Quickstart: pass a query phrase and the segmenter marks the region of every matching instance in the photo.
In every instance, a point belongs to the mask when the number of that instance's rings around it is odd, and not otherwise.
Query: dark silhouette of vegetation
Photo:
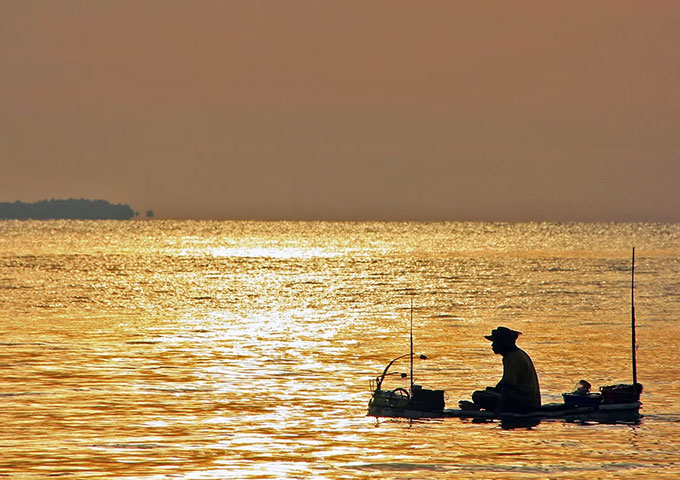
[[[0,219],[105,219],[128,220],[134,216],[134,212],[130,206],[122,204],[112,204],[104,200],[70,199],[66,200],[53,199],[40,201],[33,203],[26,203],[19,201],[13,203],[5,202],[0,202]]]

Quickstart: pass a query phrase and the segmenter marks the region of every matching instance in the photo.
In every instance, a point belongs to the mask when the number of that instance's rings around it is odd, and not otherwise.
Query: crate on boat
[[[602,404],[610,404],[631,403],[638,402],[643,389],[642,384],[638,383],[633,384],[620,384],[600,387],[603,399]]]

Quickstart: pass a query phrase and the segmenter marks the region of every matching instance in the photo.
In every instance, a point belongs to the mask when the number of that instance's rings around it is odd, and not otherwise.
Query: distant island
[[[52,199],[39,201],[34,203],[26,203],[19,201],[13,203],[5,202],[0,202],[0,219],[17,219],[21,220],[34,219],[86,219],[90,220],[103,219],[127,220],[136,215],[130,206],[122,204],[112,204],[104,200],[72,199]]]

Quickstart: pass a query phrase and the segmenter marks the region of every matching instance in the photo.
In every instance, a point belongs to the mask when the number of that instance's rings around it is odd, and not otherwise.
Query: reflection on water
[[[0,222],[0,366],[0,473],[15,479],[59,475],[71,478],[392,478],[571,478],[575,476],[677,478],[680,424],[677,342],[680,307],[680,226],[653,224],[315,223],[181,222],[48,222]],[[413,294],[416,345],[429,359],[416,364],[416,380],[430,388],[446,389],[449,406],[500,377],[501,363],[482,336],[501,323],[524,331],[517,344],[530,353],[539,372],[544,402],[556,401],[582,377],[596,386],[630,381],[630,247],[637,246],[638,363],[646,417],[639,426],[570,424],[546,421],[530,429],[453,419],[411,422],[365,418],[370,380],[380,373],[388,361],[408,350],[408,308]],[[393,387],[408,381],[389,377]]]

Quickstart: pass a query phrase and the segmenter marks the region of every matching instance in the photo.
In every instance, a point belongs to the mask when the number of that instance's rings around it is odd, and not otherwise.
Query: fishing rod
[[[633,385],[635,386],[637,383],[637,376],[636,353],[636,327],[635,310],[634,293],[635,271],[635,247],[633,247],[632,252],[631,284],[631,331],[632,353],[632,363]]]
[[[413,336],[413,300],[411,297],[410,320],[410,349],[409,353],[398,356],[389,362],[383,371],[381,375],[376,378],[376,390],[380,390],[385,377],[394,374],[388,373],[390,368],[396,361],[409,356],[410,358],[410,384],[411,390],[413,390],[414,380],[414,360],[415,358]],[[429,357],[423,354],[418,355],[418,359],[425,360]],[[407,377],[407,373],[395,373],[395,375],[400,375],[402,379]]]
[[[412,390],[414,384],[413,371],[413,364],[414,360],[413,358],[414,354],[413,335],[413,296],[411,296],[410,303],[410,386]]]

